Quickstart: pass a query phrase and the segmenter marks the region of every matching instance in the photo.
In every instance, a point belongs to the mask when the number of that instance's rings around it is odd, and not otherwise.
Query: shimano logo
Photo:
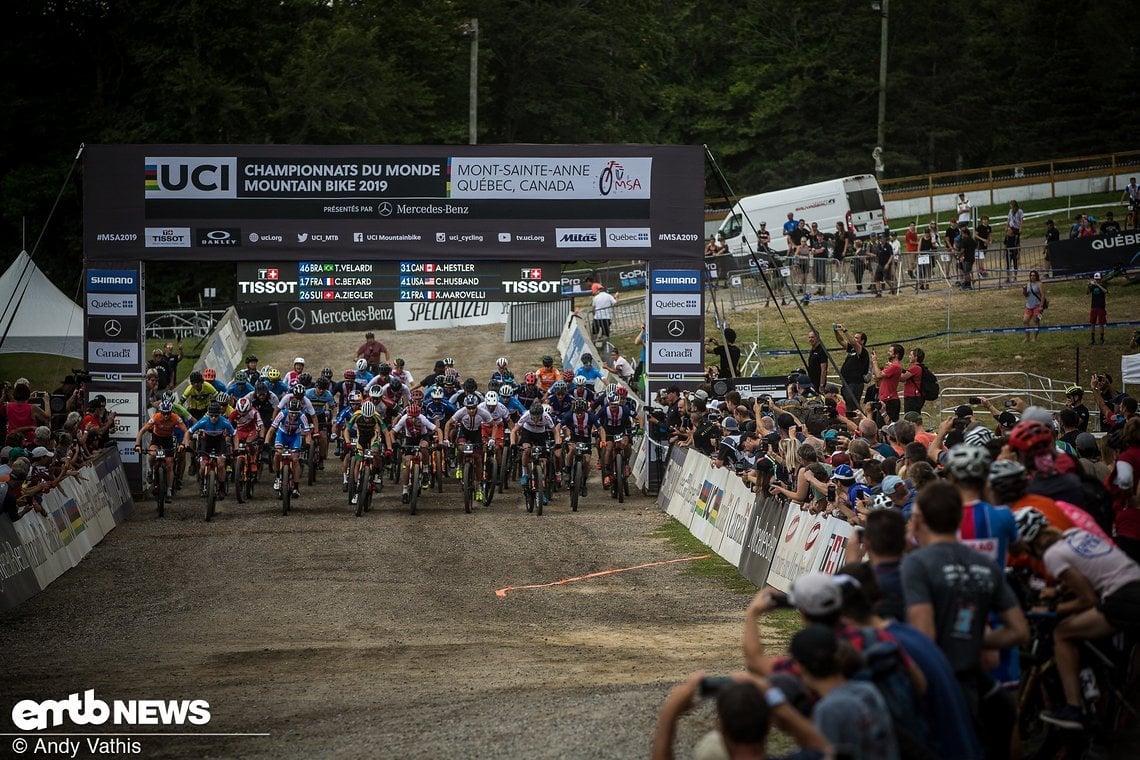
[[[91,284],[133,284],[134,280],[130,277],[91,277]]]
[[[694,285],[698,283],[698,278],[694,277],[661,277],[654,280],[655,284],[692,284]]]
[[[21,731],[37,731],[61,726],[69,722],[77,726],[104,725],[109,723],[115,725],[206,725],[211,719],[208,702],[204,700],[115,700],[110,703],[95,697],[95,690],[86,690],[83,694],[73,693],[63,700],[22,700],[14,705],[11,715],[13,724]]]

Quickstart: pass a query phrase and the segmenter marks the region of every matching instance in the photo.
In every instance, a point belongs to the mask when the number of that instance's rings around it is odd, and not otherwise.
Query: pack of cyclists
[[[630,462],[631,439],[639,427],[638,410],[625,385],[615,383],[603,388],[588,353],[578,370],[556,368],[553,356],[542,356],[534,369],[516,375],[505,356],[499,358],[485,380],[462,375],[451,356],[438,361],[418,382],[401,358],[372,365],[364,358],[355,359],[337,380],[331,367],[311,374],[303,357],[295,357],[288,372],[262,365],[253,354],[226,384],[212,368],[192,372],[181,392],[165,391],[149,399],[153,414],[140,429],[135,443],[140,452],[147,434],[152,488],[163,487],[166,501],[182,488],[183,472],[196,476],[204,462],[217,471],[217,499],[226,498],[228,480],[258,480],[263,466],[272,470],[274,494],[280,499],[283,482],[291,499],[299,498],[302,468],[310,468],[310,484],[329,459],[340,460],[341,487],[356,505],[360,494],[362,461],[367,459],[377,488],[386,474],[401,485],[401,502],[409,503],[413,460],[426,471],[419,481],[421,491],[461,476],[461,452],[470,452],[475,482],[474,499],[488,507],[496,485],[501,491],[508,479],[491,479],[508,468],[517,473],[520,487],[528,487],[532,451],[538,450],[548,471],[547,486],[540,496],[544,505],[569,480],[574,448],[587,467],[577,495],[585,496],[590,469],[603,470],[603,484],[610,488],[615,451]],[[165,476],[160,481],[153,476],[160,452]],[[235,453],[239,453],[240,474],[235,468]],[[252,487],[241,491],[251,497]]]

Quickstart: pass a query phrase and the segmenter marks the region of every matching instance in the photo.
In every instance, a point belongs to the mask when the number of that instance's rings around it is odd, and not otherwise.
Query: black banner
[[[16,532],[10,519],[5,515],[0,515],[0,605],[6,608],[15,607],[41,590],[33,568],[34,559],[27,547],[23,546],[20,538]],[[8,488],[7,484],[0,484],[0,493]]]
[[[247,335],[254,336],[294,333],[321,333],[357,330],[396,330],[394,306],[392,302],[346,304],[314,303],[239,304],[237,308],[239,318]]]
[[[758,502],[753,508],[744,538],[739,567],[740,573],[760,588],[765,586],[769,571],[774,558],[788,504],[767,496],[763,501]]]
[[[1140,232],[1133,230],[1113,235],[1098,235],[1089,237],[1061,240],[1048,244],[1048,257],[1049,263],[1054,272],[1062,273],[1077,274],[1111,269],[1118,266],[1127,266],[1140,264]]]

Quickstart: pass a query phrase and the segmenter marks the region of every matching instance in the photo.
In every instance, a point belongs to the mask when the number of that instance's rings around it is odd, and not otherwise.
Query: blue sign
[[[138,274],[137,270],[123,270],[89,269],[87,273],[87,291],[93,293],[137,293],[139,289]]]
[[[658,293],[701,293],[701,271],[695,269],[691,270],[657,269],[652,271],[650,282],[650,291]]]

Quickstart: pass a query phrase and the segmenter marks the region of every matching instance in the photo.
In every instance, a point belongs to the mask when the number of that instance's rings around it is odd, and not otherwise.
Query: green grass
[[[72,368],[81,366],[83,361],[77,358],[54,355],[26,353],[14,353],[10,354],[0,354],[0,379],[12,383],[18,378],[25,377],[30,381],[32,389],[50,392],[58,387],[64,376],[72,374]]]
[[[735,593],[746,594],[754,594],[758,590],[756,586],[740,574],[737,568],[714,553],[711,557],[688,563],[684,572],[688,575],[717,579],[728,589]],[[682,555],[691,556],[711,553],[711,549],[697,539],[678,521],[670,517],[666,522],[653,531],[652,537],[663,538],[670,547]]]
[[[183,339],[183,348],[184,360],[178,364],[178,383],[183,382],[189,374],[194,364],[200,356],[199,344],[201,339],[192,336]],[[268,342],[261,338],[249,338],[245,353],[261,356],[268,354],[271,350]],[[155,348],[163,348],[168,341],[177,344],[177,340],[157,339],[147,339],[146,354],[147,360]],[[228,377],[224,379],[228,382],[232,378]],[[244,369],[244,363],[240,366]],[[262,366],[266,363],[262,361]]]

